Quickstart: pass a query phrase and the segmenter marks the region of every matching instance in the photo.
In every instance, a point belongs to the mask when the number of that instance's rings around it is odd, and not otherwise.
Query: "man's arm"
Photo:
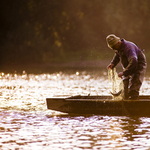
[[[115,55],[113,59],[110,64],[114,64],[113,65],[111,69],[113,69],[120,61],[120,57],[118,53],[115,53]]]
[[[127,66],[123,72],[123,75],[126,76],[130,75],[135,72],[138,64],[137,56],[136,58],[135,56],[130,58],[128,66]]]

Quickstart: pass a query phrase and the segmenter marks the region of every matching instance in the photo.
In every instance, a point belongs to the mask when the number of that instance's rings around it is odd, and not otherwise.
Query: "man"
[[[119,73],[118,72],[118,77],[123,77],[127,80],[123,83],[126,83],[127,85],[128,92],[126,94],[124,98],[125,99],[129,99],[134,100],[138,99],[139,95],[139,91],[143,81],[147,65],[145,56],[142,50],[140,50],[134,43],[124,40],[126,39],[121,39],[113,34],[111,34],[106,37],[106,39],[107,43],[109,48],[110,48],[115,51],[115,55],[113,59],[107,68],[110,69],[112,69],[121,61],[123,67],[123,71]],[[130,80],[130,87],[129,84],[129,78]]]

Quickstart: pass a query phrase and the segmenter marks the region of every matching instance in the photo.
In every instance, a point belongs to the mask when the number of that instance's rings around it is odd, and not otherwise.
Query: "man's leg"
[[[123,80],[124,89],[123,93],[124,91],[123,96],[124,94],[123,99],[128,99],[129,98],[128,93],[129,79],[129,77],[128,77],[124,79]]]
[[[140,71],[139,71],[134,74],[131,78],[131,85],[129,89],[129,99],[138,99],[139,95],[139,91],[143,81],[145,73],[145,69]]]

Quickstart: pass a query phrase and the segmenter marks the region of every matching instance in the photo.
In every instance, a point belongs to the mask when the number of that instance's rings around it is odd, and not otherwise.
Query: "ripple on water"
[[[23,73],[22,75],[16,74],[7,74],[1,73],[0,76],[0,126],[0,149],[9,149],[11,145],[12,149],[85,149],[139,149],[143,148],[148,149],[150,146],[149,142],[150,136],[150,118],[134,118],[123,116],[122,117],[116,116],[71,116],[48,110],[46,106],[46,98],[55,95],[72,95],[81,94],[86,95],[90,93],[92,95],[108,95],[112,85],[107,77],[107,73],[105,73],[103,77],[96,74],[92,74],[87,72],[75,72],[71,74],[60,73],[46,74],[40,74],[36,75]],[[150,83],[149,78],[146,77],[141,89],[141,94],[145,94],[149,93],[148,87]]]

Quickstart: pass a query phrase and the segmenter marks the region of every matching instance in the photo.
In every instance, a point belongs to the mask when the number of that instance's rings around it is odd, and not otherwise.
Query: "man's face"
[[[121,42],[119,42],[111,48],[114,50],[117,51],[119,50],[121,46]]]

